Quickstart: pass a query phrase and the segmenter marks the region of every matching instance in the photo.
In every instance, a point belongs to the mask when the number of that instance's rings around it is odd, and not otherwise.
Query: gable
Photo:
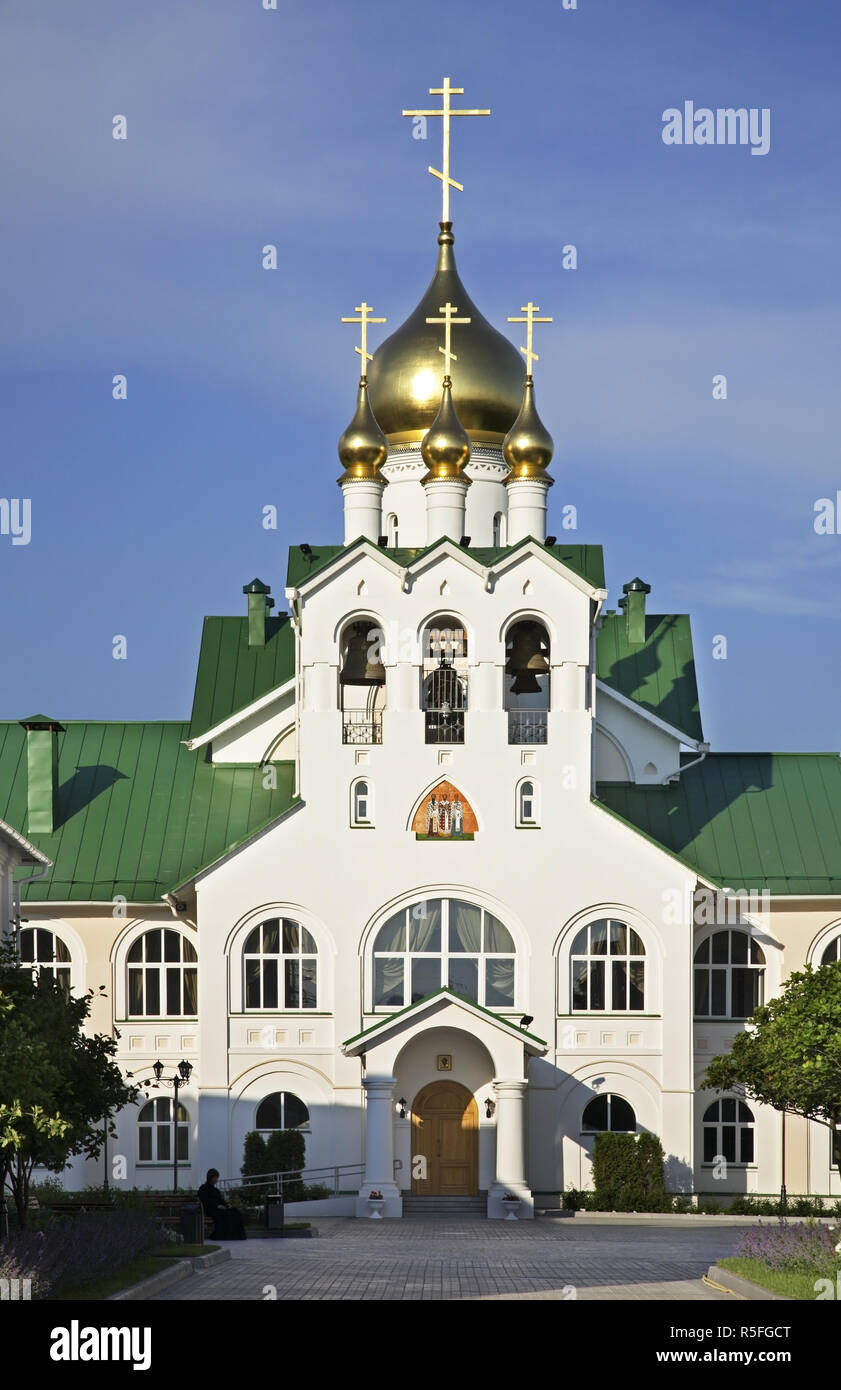
[[[266,618],[266,641],[263,647],[248,647],[248,617],[206,617],[204,621],[191,717],[187,737],[196,739],[231,716],[242,711],[292,678],[295,670],[294,632],[288,613]]]
[[[58,824],[53,834],[27,834],[27,736],[18,723],[0,722],[0,816],[53,861],[47,875],[24,889],[28,901],[107,901],[121,895],[131,902],[153,902],[275,819],[295,803],[293,763],[276,763],[276,788],[265,789],[261,769],[253,766],[214,766],[203,752],[191,753],[184,744],[189,727],[185,722],[135,723],[65,721],[65,733],[58,736]]]
[[[606,613],[597,636],[597,676],[601,681],[698,743],[703,739],[689,615],[670,615],[645,614],[645,643],[633,646],[627,641],[625,614]]]
[[[629,784],[597,783],[596,792],[599,803],[713,883],[734,890],[765,890],[774,895],[841,893],[841,759],[835,754],[723,754],[712,754],[683,773],[678,782],[664,787],[640,787]]]

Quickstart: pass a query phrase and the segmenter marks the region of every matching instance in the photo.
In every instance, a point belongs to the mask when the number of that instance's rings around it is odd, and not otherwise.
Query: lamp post
[[[174,1172],[173,1191],[178,1192],[178,1143],[177,1138],[178,1128],[179,1089],[189,1082],[193,1067],[188,1061],[182,1060],[178,1065],[177,1074],[170,1078],[163,1078],[164,1065],[158,1059],[153,1066],[155,1076],[157,1084],[172,1086],[174,1091],[173,1110],[173,1168]]]

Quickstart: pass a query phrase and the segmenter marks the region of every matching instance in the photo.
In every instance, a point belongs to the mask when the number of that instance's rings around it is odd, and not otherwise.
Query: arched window
[[[506,528],[505,517],[502,512],[498,512],[494,515],[493,522],[493,547],[505,546],[506,542]]]
[[[386,674],[383,662],[384,630],[372,617],[350,621],[343,629],[340,644],[340,669],[339,678],[341,697],[343,740],[344,744],[373,745],[382,743],[382,712],[385,706],[385,690]]]
[[[68,947],[57,933],[48,929],[27,927],[20,930],[18,938],[19,961],[22,967],[27,966],[41,979],[56,984],[69,994],[71,986],[71,957]]]
[[[608,1131],[636,1133],[636,1118],[634,1110],[624,1098],[613,1094],[605,1094],[594,1097],[585,1107],[581,1122],[581,1134],[588,1134]]]
[[[508,712],[508,740],[510,744],[546,744],[548,734],[548,713],[550,706],[550,642],[548,632],[542,623],[532,619],[525,619],[514,623],[507,632],[505,645],[504,690],[504,706]]]
[[[197,1015],[197,953],[190,941],[178,930],[155,928],[146,931],[133,943],[128,953],[128,1017],[189,1017]]]
[[[317,1008],[317,947],[309,931],[294,920],[276,918],[263,921],[249,933],[244,946],[245,1006],[247,1010],[305,1010]]]
[[[612,919],[602,919],[589,923],[576,934],[570,952],[572,1010],[587,1012],[621,1012],[643,1010],[645,1002],[645,949],[639,934],[625,923]]]
[[[701,1018],[748,1019],[763,1002],[765,957],[758,943],[743,930],[722,930],[714,933],[700,944],[695,954],[695,1016]]]
[[[358,779],[352,783],[351,794],[351,824],[355,827],[369,827],[373,825],[373,790],[369,779]]]
[[[430,621],[424,630],[422,647],[423,655],[423,707],[425,711],[425,741],[432,744],[464,742],[465,726],[465,712],[467,708],[467,635],[462,623],[451,615],[442,614]]]
[[[472,1001],[488,1007],[513,1008],[515,1000],[515,946],[507,927],[488,911],[470,903],[454,899],[430,899],[400,910],[379,929],[374,945],[373,967],[374,983],[374,1005],[378,1008],[399,1008],[416,1002],[445,987]]]
[[[831,964],[837,961],[841,960],[841,933],[828,943],[823,952],[821,958],[821,966]]]
[[[389,547],[397,547],[399,543],[399,536],[398,519],[396,513],[391,513],[387,516],[386,525],[386,529],[387,543]]]
[[[140,1162],[172,1162],[173,1100],[167,1096],[148,1101],[138,1114],[138,1154]],[[189,1114],[179,1101],[177,1115],[177,1152],[179,1162],[189,1158]]]
[[[517,826],[522,827],[537,826],[539,822],[538,807],[538,789],[535,781],[528,779],[520,782],[517,789],[516,822]]]
[[[712,1163],[721,1156],[730,1164],[740,1165],[751,1164],[754,1160],[754,1117],[748,1106],[736,1098],[721,1098],[708,1107],[703,1116],[703,1163]]]
[[[255,1127],[258,1131],[269,1132],[276,1130],[301,1129],[309,1126],[309,1112],[307,1107],[295,1094],[288,1092],[275,1092],[264,1098],[257,1107]]]

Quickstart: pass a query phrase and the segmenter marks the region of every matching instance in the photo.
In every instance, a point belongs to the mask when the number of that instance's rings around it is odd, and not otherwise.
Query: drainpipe
[[[603,621],[603,609],[608,596],[607,589],[596,590],[595,606],[591,625],[590,648],[590,673],[589,706],[592,718],[591,757],[590,775],[591,785],[591,797],[596,793],[596,752],[595,748],[596,726],[597,640],[599,631]]]
[[[20,915],[21,905],[21,889],[28,884],[38,881],[44,877],[52,866],[52,861],[48,860],[37,872],[27,877],[17,880],[13,880],[13,917],[12,922],[15,932],[19,930],[21,919]]]
[[[300,795],[301,771],[301,716],[302,694],[302,674],[300,657],[302,624],[301,617],[301,605],[299,591],[295,588],[287,588],[284,593],[289,604],[290,618],[295,635],[296,731],[295,783],[293,791],[295,795]]]
[[[702,743],[696,746],[701,750],[700,756],[688,763],[682,765],[663,779],[660,784],[664,786],[674,781],[678,780],[681,774],[690,768],[703,762],[710,750],[710,745],[707,743]]]

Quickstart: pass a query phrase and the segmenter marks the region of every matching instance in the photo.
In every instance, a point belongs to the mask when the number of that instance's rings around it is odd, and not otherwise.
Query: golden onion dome
[[[544,476],[554,452],[554,442],[540,419],[535,405],[533,378],[529,375],[526,379],[521,408],[503,443],[503,457],[512,470],[505,482],[528,478]]]
[[[439,250],[435,274],[414,313],[376,350],[369,370],[371,405],[390,444],[418,443],[432,424],[439,407],[442,360],[440,325],[426,323],[427,318],[440,318],[442,306],[451,302],[460,317],[470,318],[470,324],[452,324],[452,347],[458,365],[453,387],[454,404],[458,417],[473,443],[500,444],[519,412],[525,370],[521,356],[509,340],[490,325],[467,294],[456,269],[453,247],[452,223],[440,223]]]
[[[470,440],[461,424],[453,403],[450,377],[444,376],[441,400],[437,415],[425,436],[421,448],[422,456],[428,470],[421,481],[425,483],[433,480],[461,478],[469,484],[470,479],[462,476],[462,470],[469,460],[471,451]]]
[[[338,480],[339,484],[348,481],[375,478],[387,455],[387,441],[373,414],[368,396],[367,380],[364,375],[360,378],[356,412],[338,442],[338,456],[346,471]]]

